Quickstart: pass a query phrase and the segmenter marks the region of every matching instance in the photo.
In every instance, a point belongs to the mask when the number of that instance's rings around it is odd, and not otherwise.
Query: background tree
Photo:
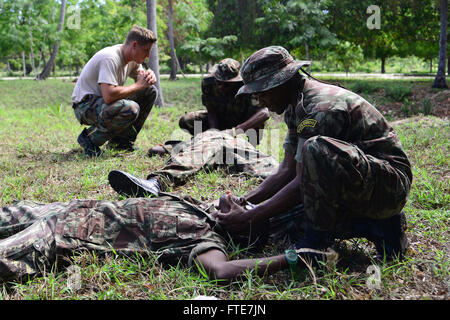
[[[438,70],[434,82],[432,86],[434,88],[443,88],[448,89],[446,82],[445,70],[446,66],[447,39],[448,12],[448,0],[440,0],[440,18],[441,16],[440,41],[439,57]]]
[[[334,34],[330,32],[325,23],[327,12],[327,2],[321,0],[313,2],[302,0],[261,0],[264,17],[256,18],[256,24],[260,27],[260,32],[273,34],[273,39],[265,45],[281,44],[295,55],[301,55],[303,59],[311,60],[311,50],[323,50],[337,44],[338,42]]]
[[[157,81],[155,85],[158,92],[158,96],[156,102],[155,100],[155,105],[162,107],[164,107],[163,93],[161,88],[160,81],[159,64],[158,47],[158,43],[155,43],[152,48],[149,61],[149,65],[150,69],[154,71]],[[156,4],[156,0],[146,0],[147,8],[147,28],[151,30],[157,38],[157,27]]]
[[[56,31],[58,36],[58,37],[53,47],[53,50],[50,57],[41,74],[38,75],[37,80],[42,80],[46,79],[49,75],[54,65],[58,51],[60,43],[60,39],[59,38],[62,31],[63,30],[65,13],[66,5],[66,0],[62,0],[61,2],[59,18],[58,26]]]
[[[177,75],[177,57],[175,51],[175,46],[173,22],[173,7],[174,1],[172,0],[167,0],[168,28],[168,38],[170,46],[170,55],[171,59],[170,66],[170,75],[169,79],[172,80],[176,80],[177,78],[176,73]]]

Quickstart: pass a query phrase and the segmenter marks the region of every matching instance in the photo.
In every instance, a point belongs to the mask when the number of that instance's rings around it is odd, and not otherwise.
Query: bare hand
[[[217,222],[221,225],[227,230],[231,232],[238,232],[245,231],[248,229],[250,222],[245,212],[246,210],[235,202],[232,195],[229,193],[224,200],[227,201],[227,206],[230,210],[227,212],[223,212],[220,210],[213,215],[217,218]]]
[[[151,84],[146,80],[147,76],[144,72],[140,72],[137,76],[136,83],[136,85],[138,85],[140,89],[145,89],[151,86]]]
[[[156,76],[152,70],[148,69],[149,70],[142,71],[140,72],[144,74],[145,78],[146,81],[151,85],[155,84],[156,82]]]

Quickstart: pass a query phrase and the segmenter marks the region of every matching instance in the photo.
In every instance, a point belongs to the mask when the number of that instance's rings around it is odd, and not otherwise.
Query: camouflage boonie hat
[[[242,77],[239,73],[240,63],[232,58],[227,58],[222,60],[211,69],[211,72],[216,79],[223,82],[235,82],[242,81]]]
[[[310,61],[298,61],[293,58],[286,49],[280,46],[270,46],[257,51],[245,60],[241,70],[241,74],[243,78],[244,84],[239,90],[236,96],[243,94],[248,94],[266,91],[282,84],[289,80],[303,66],[310,65]]]

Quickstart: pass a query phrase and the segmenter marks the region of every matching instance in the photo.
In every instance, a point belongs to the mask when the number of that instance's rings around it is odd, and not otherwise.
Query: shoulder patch
[[[314,128],[316,126],[317,122],[317,120],[313,119],[305,119],[307,120],[303,120],[298,126],[297,129],[297,133],[300,134],[303,130],[305,127],[309,127]]]

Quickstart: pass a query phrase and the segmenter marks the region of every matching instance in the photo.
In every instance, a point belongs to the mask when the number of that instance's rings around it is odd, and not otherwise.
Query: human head
[[[141,63],[149,57],[152,46],[157,40],[157,39],[151,30],[134,25],[127,35],[125,43],[125,47],[127,48],[127,52],[129,56],[129,60],[136,61],[137,63]]]
[[[128,33],[126,39],[125,44],[130,44],[134,41],[135,41],[140,45],[142,46],[155,43],[157,40],[154,34],[151,30],[135,25],[134,25],[130,31]]]
[[[211,68],[210,72],[215,79],[217,87],[222,94],[227,95],[234,95],[242,84],[242,78],[239,72],[240,67],[240,63],[233,59],[229,58],[225,58]]]
[[[289,81],[294,78],[294,80],[298,80],[299,76],[298,70],[302,67],[311,63],[308,61],[298,61],[293,58],[286,49],[280,46],[271,46],[259,50],[252,54],[244,63],[242,67],[241,72],[244,84],[239,90],[236,96],[243,94],[257,94],[261,102],[264,103],[264,95],[269,99],[266,104],[270,111],[274,111],[278,113],[284,111],[284,106],[291,97],[286,93],[286,89],[290,87]]]

